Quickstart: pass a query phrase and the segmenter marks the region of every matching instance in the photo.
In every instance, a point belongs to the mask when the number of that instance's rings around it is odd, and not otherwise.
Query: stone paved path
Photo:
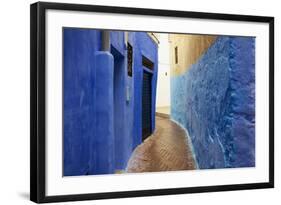
[[[186,137],[185,131],[175,123],[168,119],[156,116],[156,129],[154,133],[135,149],[132,155],[129,160],[126,170],[128,172],[150,172],[165,171],[186,170],[190,170],[195,169],[195,165],[193,157],[190,149],[187,145]]]

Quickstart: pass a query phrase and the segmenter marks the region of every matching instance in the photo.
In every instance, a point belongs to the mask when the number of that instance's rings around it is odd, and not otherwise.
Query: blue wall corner
[[[107,52],[98,51],[95,55],[95,83],[95,101],[93,105],[95,109],[94,118],[95,116],[95,129],[93,141],[91,150],[92,150],[91,156],[92,160],[90,164],[90,174],[100,174],[113,173],[115,169],[114,164],[114,110],[112,105],[114,101],[113,96],[113,81],[114,61],[113,57],[111,53]]]

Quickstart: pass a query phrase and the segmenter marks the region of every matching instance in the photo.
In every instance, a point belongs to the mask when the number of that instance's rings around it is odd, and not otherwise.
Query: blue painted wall
[[[124,32],[116,31],[110,32],[111,46],[110,52],[101,52],[101,34],[99,30],[89,29],[77,29],[65,28],[63,33],[64,39],[64,80],[63,80],[64,92],[64,176],[114,173],[116,170],[125,169],[128,160],[134,148],[141,143],[142,136],[141,123],[141,101],[142,75],[143,71],[141,58],[142,60],[142,54],[155,63],[152,81],[152,92],[154,96],[152,98],[152,111],[155,111],[155,104],[157,73],[157,46],[146,33],[140,32],[129,32],[128,40],[133,47],[133,77],[127,76],[127,53],[124,36]],[[152,126],[155,127],[155,112],[152,112]],[[128,89],[130,98],[126,100],[126,93]]]
[[[91,139],[89,148],[91,157],[89,161],[89,174],[102,174],[111,173],[115,171],[114,158],[114,109],[113,105],[114,101],[113,95],[114,89],[113,78],[114,72],[113,68],[114,64],[114,59],[111,53],[107,52],[97,51],[95,54],[95,74],[94,78],[96,83],[93,88],[94,92],[90,95],[96,98],[92,105],[94,108],[94,112],[91,118],[87,120],[95,122],[93,136]]]
[[[135,91],[134,96],[133,111],[134,109],[133,118],[133,123],[137,126],[134,126],[133,133],[133,149],[142,142],[142,125],[141,127],[142,121],[142,84],[143,74],[144,70],[142,64],[142,56],[144,56],[154,63],[154,67],[152,75],[152,114],[151,118],[152,122],[152,133],[155,128],[155,117],[156,95],[157,78],[158,68],[158,45],[154,43],[147,34],[143,32],[132,32],[129,36],[129,41],[133,46],[133,52],[134,58],[133,65],[133,90]]]
[[[100,32],[93,30],[87,30],[66,28],[63,33],[64,41],[64,46],[63,53],[64,57],[63,82],[63,121],[64,127],[63,131],[64,137],[64,158],[64,175],[84,175],[89,173],[90,147],[90,140],[94,137],[95,127],[95,122],[93,118],[95,112],[94,109],[95,102],[94,87],[96,86],[95,77],[95,54],[100,48]]]
[[[255,166],[255,39],[250,37],[230,37],[220,36],[216,40],[199,59],[196,63],[191,66],[183,75],[172,77],[171,82],[171,114],[172,118],[181,124],[188,130],[193,146],[197,162],[200,169],[209,168],[242,167],[248,167]]]

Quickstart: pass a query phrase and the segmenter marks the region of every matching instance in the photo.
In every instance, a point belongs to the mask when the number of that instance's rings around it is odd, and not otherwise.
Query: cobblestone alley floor
[[[132,155],[129,160],[126,171],[129,172],[150,172],[165,171],[186,170],[190,170],[195,169],[195,165],[191,150],[187,145],[185,131],[179,126],[167,118],[163,118],[156,115],[156,128],[154,133],[135,149]]]

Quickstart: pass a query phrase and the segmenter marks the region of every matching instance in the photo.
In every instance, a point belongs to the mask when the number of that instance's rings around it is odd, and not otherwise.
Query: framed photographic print
[[[31,5],[31,156],[30,199],[35,202],[52,202],[189,193],[266,188],[274,187],[274,17],[238,15],[103,6],[40,2]]]

